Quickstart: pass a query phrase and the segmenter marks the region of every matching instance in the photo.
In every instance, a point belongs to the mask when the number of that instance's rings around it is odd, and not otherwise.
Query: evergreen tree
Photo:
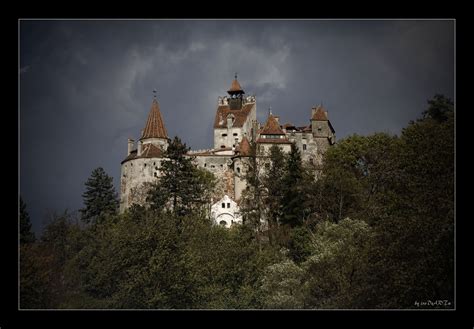
[[[35,241],[35,236],[33,232],[31,230],[31,224],[28,212],[26,210],[26,205],[23,201],[21,197],[20,198],[20,243],[22,244],[31,243]]]
[[[91,176],[85,184],[86,186],[86,192],[81,196],[83,196],[85,208],[81,209],[80,211],[82,215],[81,219],[87,223],[94,223],[102,216],[108,214],[116,214],[118,207],[118,203],[117,194],[113,185],[113,178],[107,175],[103,168],[100,167],[93,170]]]
[[[261,175],[261,163],[257,157],[257,146],[254,142],[250,142],[250,155],[247,162],[247,169],[245,175],[246,187],[242,194],[240,207],[243,218],[243,224],[253,229],[258,234],[260,231],[265,208],[263,203],[264,199],[263,196],[264,192],[264,188]]]
[[[175,137],[166,150],[165,155],[166,160],[163,161],[160,170],[162,174],[155,185],[150,191],[147,200],[150,202],[153,209],[161,211],[170,211],[177,216],[182,216],[190,214],[194,212],[206,212],[206,205],[210,202],[211,192],[215,182],[213,174],[198,168],[194,165],[191,158],[186,156],[189,149],[178,137]]]
[[[282,201],[284,188],[283,183],[283,178],[286,172],[285,161],[285,157],[281,149],[278,146],[274,145],[270,148],[269,167],[262,179],[265,190],[265,195],[264,200],[269,228],[269,237],[271,242],[274,242],[283,213],[283,205]]]
[[[293,227],[302,225],[305,215],[304,210],[305,198],[303,186],[304,182],[304,174],[300,152],[296,145],[292,144],[286,163],[285,177],[284,175],[282,185],[283,190],[282,197],[283,210],[282,223]]]

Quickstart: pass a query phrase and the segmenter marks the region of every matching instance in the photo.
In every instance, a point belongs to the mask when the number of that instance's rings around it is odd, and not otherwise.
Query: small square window
[[[307,149],[307,145],[305,144],[303,144],[303,150],[306,150]]]
[[[222,203],[222,208],[225,208],[225,203]]]
[[[227,208],[230,208],[230,203],[227,203]]]

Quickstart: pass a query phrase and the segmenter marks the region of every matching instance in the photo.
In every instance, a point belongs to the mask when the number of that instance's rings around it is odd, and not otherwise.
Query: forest
[[[229,229],[213,224],[208,215],[211,193],[216,180],[210,173],[194,166],[191,159],[185,156],[188,148],[177,136],[171,142],[161,169],[161,175],[148,194],[148,206],[133,206],[122,214],[118,214],[118,201],[112,178],[101,168],[95,169],[85,184],[84,207],[80,212],[59,211],[51,215],[39,238],[32,231],[26,203],[20,198],[19,220],[20,286],[20,309],[387,309],[454,308],[455,114],[452,100],[442,95],[435,95],[420,112],[420,117],[408,123],[398,136],[382,132],[363,136],[355,134],[340,140],[324,154],[323,165],[317,168],[301,161],[301,156],[296,146],[286,155],[277,147],[271,148],[270,161],[263,169],[255,154],[255,145],[247,167],[247,186],[240,204],[244,223]]]

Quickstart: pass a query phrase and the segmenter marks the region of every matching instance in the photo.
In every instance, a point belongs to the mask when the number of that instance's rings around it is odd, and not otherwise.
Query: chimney
[[[142,144],[140,140],[137,142],[137,156],[140,156],[141,154],[142,148]]]
[[[133,148],[134,142],[134,140],[130,138],[128,138],[128,151],[127,155],[130,155]]]

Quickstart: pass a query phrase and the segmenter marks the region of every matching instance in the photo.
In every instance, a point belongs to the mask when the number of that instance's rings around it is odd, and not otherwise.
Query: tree
[[[304,182],[305,175],[302,164],[301,155],[297,146],[293,143],[291,146],[291,150],[287,158],[286,163],[285,174],[282,180],[282,189],[283,187],[282,196],[282,223],[294,227],[302,225],[305,217],[304,205],[305,203],[305,194],[303,193],[305,181]]]
[[[31,243],[35,242],[35,237],[34,232],[31,231],[31,224],[29,215],[26,209],[26,204],[24,203],[22,198],[20,196],[20,243],[23,244]]]
[[[267,267],[263,276],[260,289],[263,296],[262,295],[264,308],[277,309],[297,309],[304,308],[305,299],[307,294],[307,285],[304,284],[305,278],[304,270],[292,261],[287,259],[279,263],[273,264]]]
[[[84,200],[85,208],[81,209],[80,211],[82,215],[81,219],[87,223],[95,223],[98,219],[107,214],[116,214],[118,207],[118,203],[117,194],[113,185],[113,178],[107,175],[103,168],[99,167],[92,171],[91,177],[86,181],[86,191],[82,196]]]
[[[368,264],[369,248],[372,242],[373,232],[366,222],[358,220],[352,220],[347,218],[336,224],[326,221],[318,224],[314,235],[310,244],[311,254],[302,265],[307,279],[308,293],[306,300],[307,305],[312,308],[356,308],[365,306],[357,304],[358,293],[362,289]]]
[[[266,210],[266,216],[269,227],[269,238],[271,243],[275,243],[279,224],[280,226],[283,213],[283,203],[282,203],[284,187],[283,182],[283,178],[286,174],[285,157],[279,146],[274,145],[270,148],[269,167],[262,178],[262,181],[265,193],[264,198],[264,202]]]
[[[212,173],[196,167],[193,163],[191,158],[186,155],[189,149],[178,137],[175,137],[168,147],[165,153],[165,159],[162,163],[160,168],[161,174],[157,182],[151,189],[147,198],[154,210],[163,211],[170,211],[177,216],[183,216],[188,215],[194,212],[206,212],[206,207],[210,202],[212,188],[215,184],[215,179]]]
[[[429,102],[428,110],[424,112],[423,118],[411,123],[408,127],[404,129],[400,138],[400,155],[397,160],[398,175],[390,194],[390,202],[385,204],[387,217],[375,223],[376,243],[372,252],[371,266],[369,276],[372,288],[367,290],[365,299],[370,301],[369,307],[390,308],[394,307],[415,308],[415,302],[423,300],[448,300],[450,304],[443,307],[453,308],[454,296],[454,115],[452,104],[443,97],[439,96]]]
[[[429,106],[427,110],[423,112],[423,119],[431,118],[432,119],[439,123],[446,121],[454,112],[454,105],[453,101],[445,96],[440,94],[436,94],[432,99],[428,100]]]
[[[257,157],[257,147],[256,143],[252,141],[250,144],[250,153],[246,163],[247,169],[244,177],[247,183],[245,189],[242,194],[240,206],[243,219],[243,224],[247,226],[256,232],[256,236],[259,237],[261,231],[265,213],[264,196],[265,192],[262,180],[262,160]]]

